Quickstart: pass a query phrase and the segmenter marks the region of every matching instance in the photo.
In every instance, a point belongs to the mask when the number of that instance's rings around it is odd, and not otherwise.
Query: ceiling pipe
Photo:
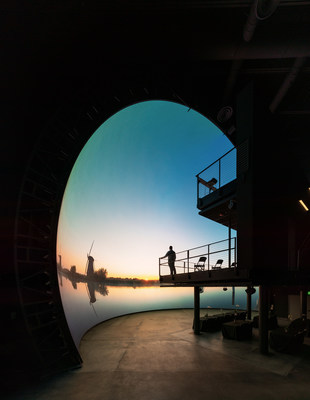
[[[244,27],[243,34],[243,38],[245,42],[250,42],[250,41],[252,38],[257,25],[258,19],[257,21],[256,14],[257,1],[255,0],[252,5],[248,18]]]
[[[286,76],[280,88],[271,103],[269,107],[270,112],[273,113],[275,112],[279,105],[290,88],[292,86],[306,59],[305,57],[301,57],[296,59],[290,71]]]
[[[274,12],[278,6],[281,0],[254,0],[251,7],[250,12],[244,27],[243,32],[243,38],[246,43],[250,42],[254,34],[257,24],[259,20],[264,20],[270,17]],[[243,58],[236,58],[233,62],[228,78],[222,101],[224,105],[228,101],[234,87],[238,75],[243,63]],[[242,50],[242,45],[240,47]],[[236,50],[236,55],[238,52]]]
[[[243,32],[243,38],[245,42],[249,42],[252,38],[258,22],[260,20],[264,20],[270,17],[274,13],[278,6],[281,0],[254,0],[247,20]]]

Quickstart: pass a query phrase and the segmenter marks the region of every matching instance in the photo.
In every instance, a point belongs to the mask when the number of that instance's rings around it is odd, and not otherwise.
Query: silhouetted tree
[[[98,269],[98,270],[94,272],[95,278],[99,280],[103,280],[107,278],[108,271],[105,268],[102,268]]]

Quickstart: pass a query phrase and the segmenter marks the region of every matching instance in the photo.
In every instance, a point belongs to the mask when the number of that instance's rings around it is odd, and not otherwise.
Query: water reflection
[[[95,293],[97,291],[100,295],[104,296],[108,296],[109,291],[107,287],[103,282],[92,280],[85,276],[80,274],[78,274],[74,271],[70,271],[63,269],[59,268],[58,273],[59,277],[59,281],[61,288],[63,285],[63,276],[70,281],[74,290],[77,290],[78,288],[77,284],[82,282],[86,284],[87,292],[89,299],[89,303],[94,303],[97,301]]]
[[[96,282],[87,282],[87,286],[89,298],[91,303],[92,303],[96,302],[95,291],[96,291],[103,296],[107,296],[109,292],[107,287],[104,284]]]
[[[83,280],[58,272],[61,295],[64,309],[69,327],[77,348],[81,339],[87,330],[101,322],[111,318],[131,313],[153,310],[185,308],[193,308],[193,288],[176,287],[170,287],[162,288],[158,285],[154,286],[135,286],[106,285],[101,282]],[[232,290],[230,287],[226,292],[221,288],[205,288],[200,297],[201,308],[235,308],[246,309],[246,297],[245,288],[236,288],[235,293],[235,303],[232,305]],[[257,309],[258,297],[257,291],[252,297],[252,305],[253,309]]]

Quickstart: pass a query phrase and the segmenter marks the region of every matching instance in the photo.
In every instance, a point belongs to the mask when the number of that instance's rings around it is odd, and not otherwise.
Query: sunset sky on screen
[[[212,123],[199,113],[180,104],[163,101],[149,101],[136,104],[122,110],[104,122],[92,136],[79,155],[68,182],[62,204],[58,228],[57,254],[61,254],[63,267],[69,268],[75,264],[78,272],[85,273],[87,255],[93,242],[92,255],[95,260],[95,269],[103,267],[108,269],[108,276],[119,277],[158,278],[158,258],[164,255],[171,244],[176,252],[228,238],[228,229],[198,215],[196,204],[197,186],[195,175],[233,147],[224,134]]]

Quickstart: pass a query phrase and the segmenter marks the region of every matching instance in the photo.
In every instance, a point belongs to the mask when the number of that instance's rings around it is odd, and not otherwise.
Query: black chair
[[[274,314],[269,314],[267,324],[267,329],[269,330],[273,330],[278,328],[278,320],[276,315]],[[259,316],[257,315],[258,316],[254,316],[253,321],[253,327],[255,328],[259,328]]]
[[[223,261],[224,260],[221,259],[217,260],[216,264],[211,268],[214,270],[221,269]]]
[[[223,322],[222,317],[220,317],[216,315],[210,316],[206,315],[205,317],[201,317],[200,320],[200,330],[203,332],[214,332],[220,330],[221,330],[222,324]],[[194,321],[193,323],[193,329],[194,327]]]
[[[293,353],[299,351],[304,341],[304,338],[307,332],[307,319],[303,318],[298,318],[291,322],[289,326],[285,328],[279,328],[274,330],[270,332],[270,347],[275,350],[279,352],[289,353]]]
[[[207,257],[203,256],[199,258],[198,263],[194,265],[194,271],[201,271],[205,270],[205,264]]]

